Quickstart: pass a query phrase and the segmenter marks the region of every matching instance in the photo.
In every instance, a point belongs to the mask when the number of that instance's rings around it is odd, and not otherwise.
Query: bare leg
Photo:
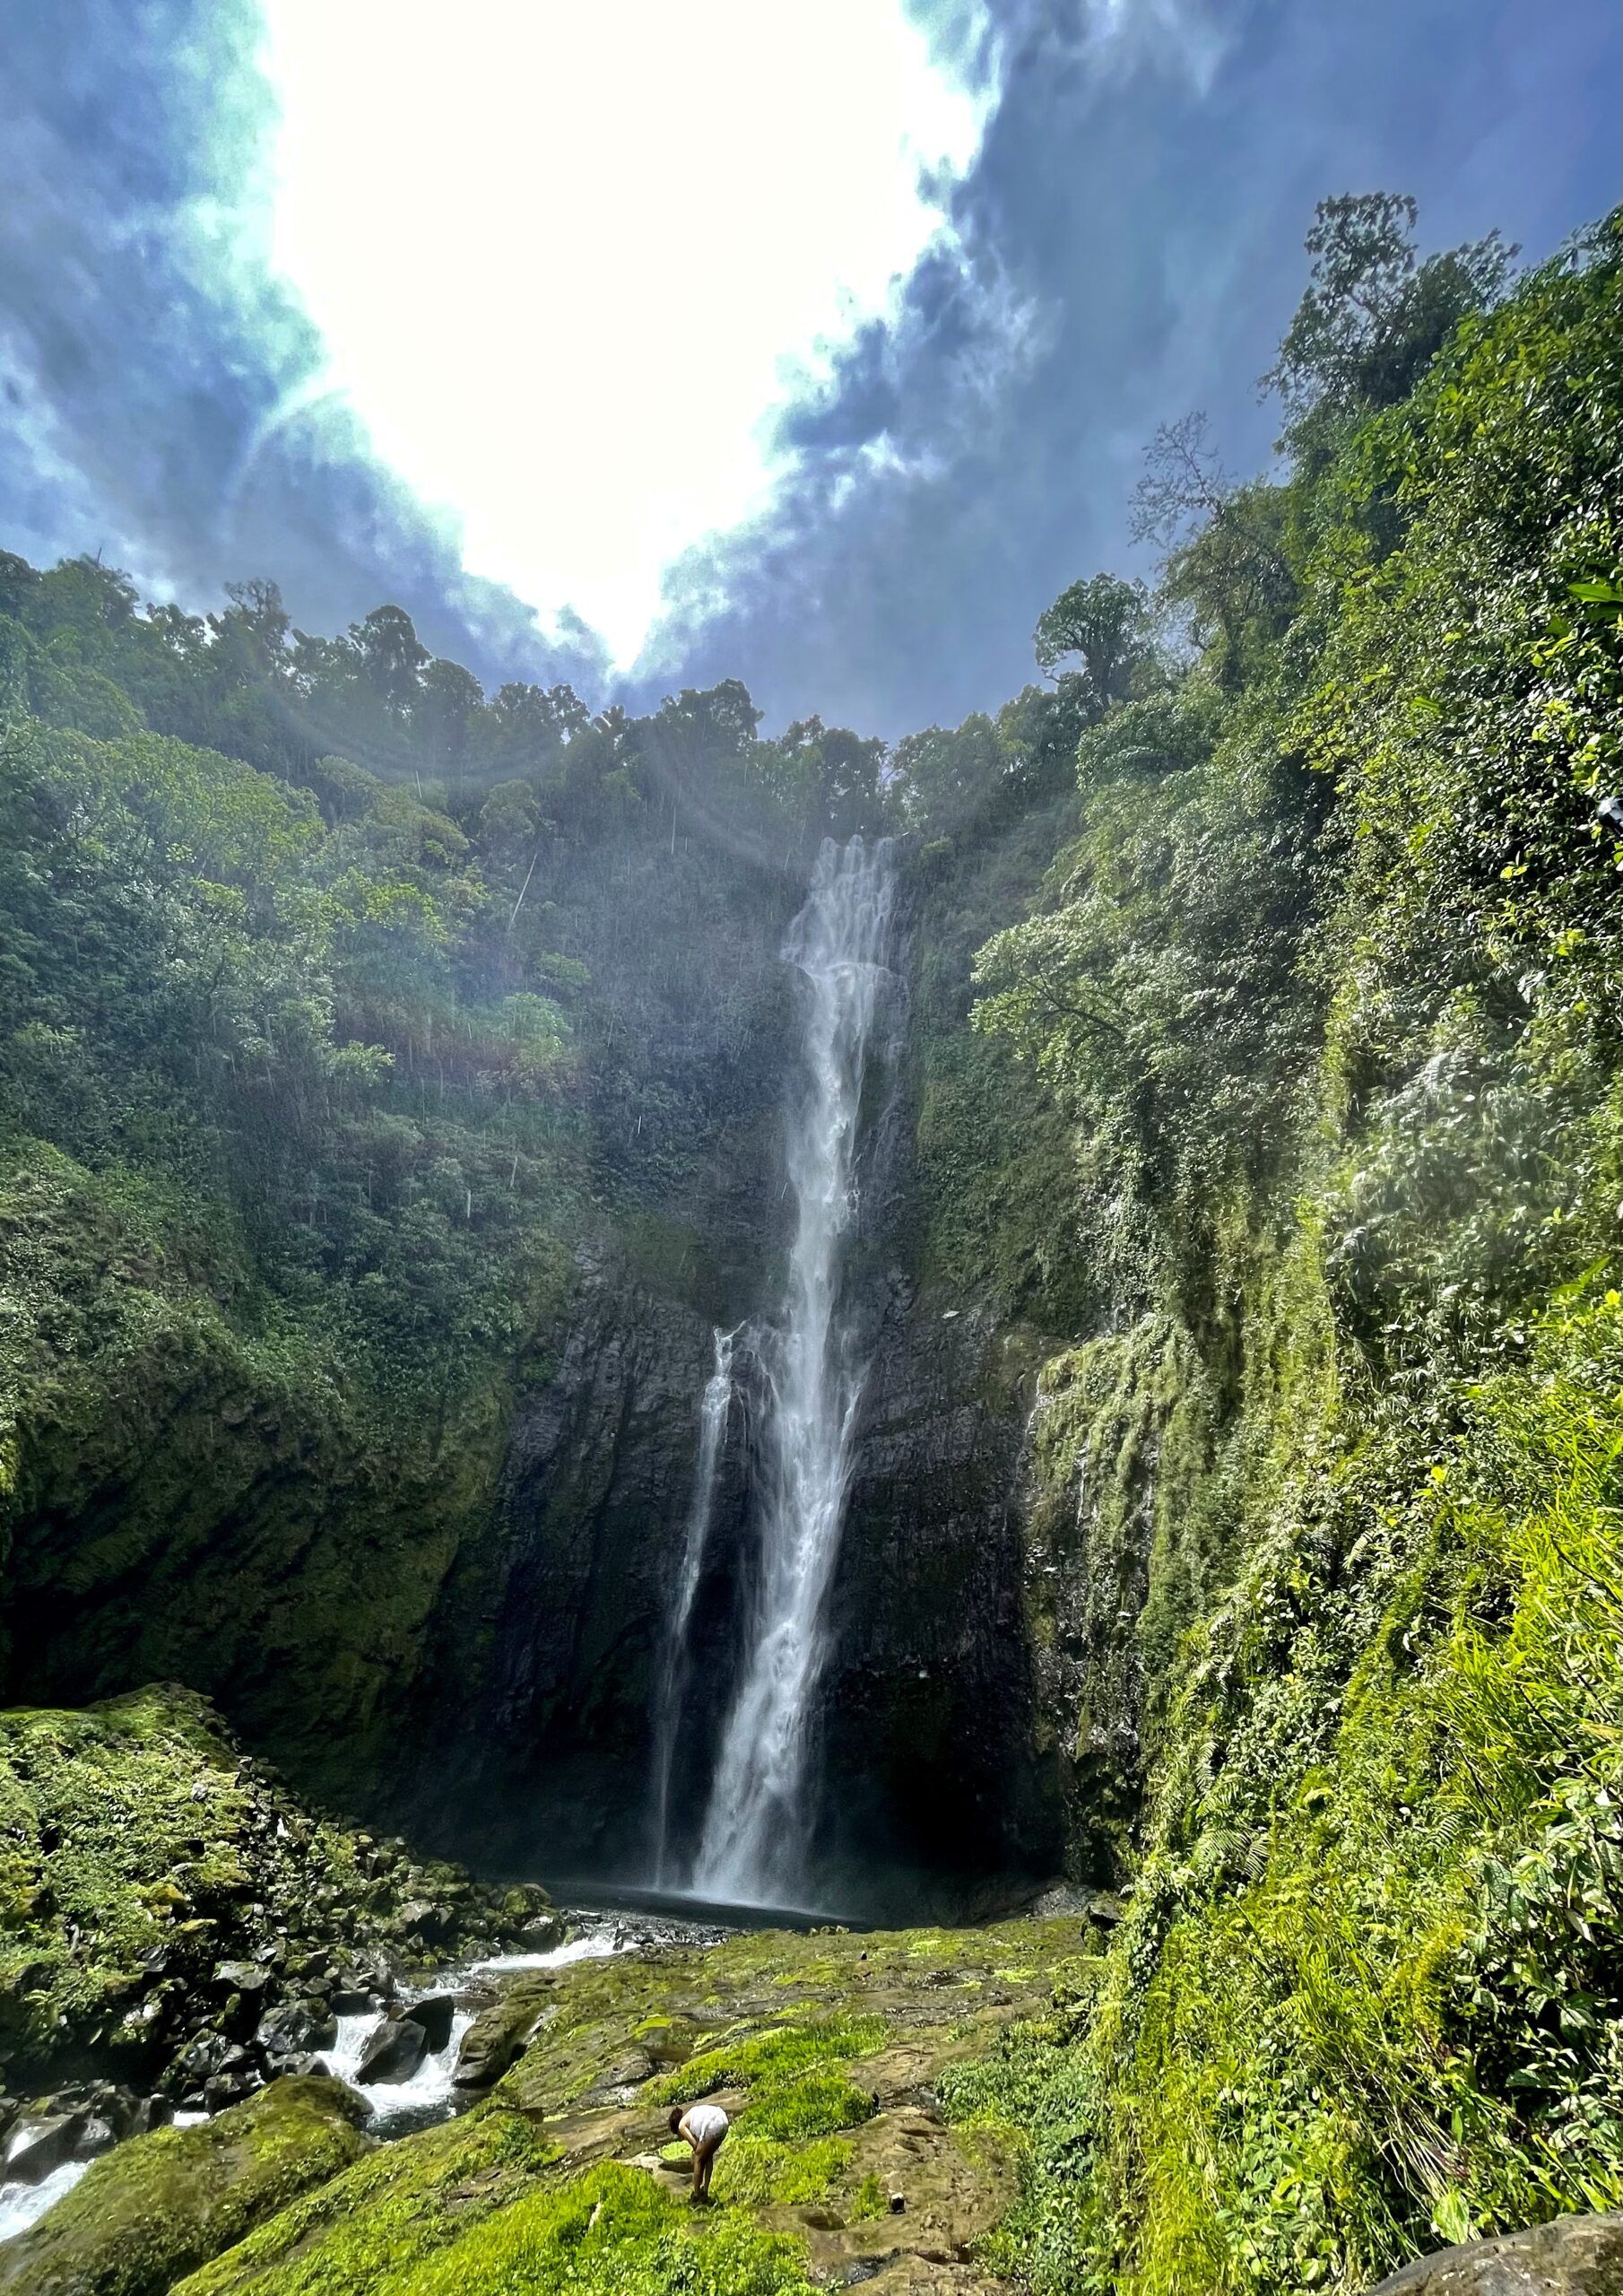
[[[702,2145],[694,2144],[692,2147],[692,2163],[690,2201],[696,2203],[703,2197],[703,2181],[706,2156]]]
[[[714,2140],[699,2149],[695,2156],[695,2174],[697,2196],[707,2204],[710,2197],[710,2188],[716,2156],[719,2147],[719,2140]]]

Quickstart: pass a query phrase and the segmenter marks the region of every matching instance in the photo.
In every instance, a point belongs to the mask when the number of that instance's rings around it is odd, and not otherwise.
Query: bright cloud
[[[379,453],[418,492],[460,520],[468,570],[505,582],[546,613],[572,607],[629,663],[659,613],[661,574],[692,544],[758,513],[771,496],[770,418],[794,372],[813,371],[861,320],[881,311],[944,221],[930,189],[968,166],[985,123],[985,101],[941,66],[898,0],[266,0],[266,68],[282,109],[274,161],[273,256],[325,339],[332,378],[366,422]]]

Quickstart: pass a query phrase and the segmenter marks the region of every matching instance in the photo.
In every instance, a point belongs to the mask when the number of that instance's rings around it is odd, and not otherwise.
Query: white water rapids
[[[864,1370],[840,1308],[845,1240],[855,1213],[857,1138],[866,1063],[884,987],[894,886],[890,844],[854,839],[843,848],[824,840],[805,904],[791,926],[783,952],[806,985],[802,1089],[790,1110],[786,1162],[797,1214],[782,1318],[764,1345],[768,1396],[766,1444],[768,1483],[761,1512],[761,1575],[749,1654],[723,1736],[690,1887],[701,1896],[737,1903],[785,1902],[803,1879],[808,1820],[806,1772],[812,1704],[825,1656],[827,1598],[838,1548]]]

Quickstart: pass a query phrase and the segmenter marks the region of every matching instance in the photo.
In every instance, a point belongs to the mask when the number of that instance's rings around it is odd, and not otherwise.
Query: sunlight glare
[[[898,0],[603,0],[574,8],[506,0],[265,0],[265,66],[282,111],[274,153],[273,257],[325,338],[333,378],[368,425],[378,452],[421,497],[456,517],[469,570],[506,582],[546,614],[572,606],[628,664],[659,614],[661,574],[690,544],[735,526],[770,499],[769,418],[799,371],[824,370],[829,345],[879,311],[944,222],[920,168],[962,172],[979,144],[985,103],[937,64]]]

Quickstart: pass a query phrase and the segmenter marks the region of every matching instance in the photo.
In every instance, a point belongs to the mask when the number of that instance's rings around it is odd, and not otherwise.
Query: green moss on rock
[[[102,2159],[29,2231],[0,2248],[0,2290],[23,2296],[164,2296],[178,2278],[230,2245],[309,2188],[327,2182],[364,2151],[366,2105],[340,2082],[320,2078],[292,2078],[277,2083],[252,2100],[195,2127],[164,2129],[130,2141]]]
[[[685,2103],[726,2086],[740,2085],[762,2097],[787,2089],[812,2067],[864,2055],[881,2047],[887,2031],[883,2018],[836,2015],[740,2036],[690,2057],[681,2067],[655,2083],[652,2092],[656,2101]]]
[[[366,2230],[291,2254],[274,2276],[257,2275],[246,2251],[180,2284],[179,2296],[812,2296],[795,2244],[728,2210],[697,2218],[640,2170],[607,2163],[565,2185],[537,2189],[494,2213],[474,2207],[443,2243],[425,2248],[410,2224],[400,2244],[373,2240]]]
[[[182,2035],[221,2005],[209,1991],[220,1961],[257,1956],[268,1966],[273,1999],[316,1952],[407,1961],[442,1953],[464,1934],[509,1935],[545,1903],[536,1890],[508,1901],[449,1866],[414,1862],[400,1843],[376,1840],[303,1809],[264,1767],[241,1753],[205,1700],[172,1684],[149,1688],[80,1713],[29,1709],[0,1714],[0,2066],[8,2079],[33,2085],[85,2066],[149,2080],[178,2047]]]
[[[534,2122],[521,2115],[482,2108],[464,2118],[379,2149],[290,2206],[184,2283],[185,2296],[364,2296],[404,2279],[490,2215],[511,2206],[532,2189],[535,2178],[559,2157],[559,2148]]]
[[[1081,1936],[1075,1920],[1011,1922],[986,1931],[741,1935],[707,1951],[670,1950],[534,1972],[515,1987],[541,2030],[491,2096],[463,2118],[387,2146],[306,2196],[185,2282],[176,2296],[544,2296],[555,2290],[645,2296],[676,2289],[715,2296],[793,2296],[898,2255],[912,2268],[976,2241],[1008,2205],[1014,2187],[997,2140],[950,2131],[930,2100],[943,2067],[982,2051],[1012,2021],[1074,1996]],[[732,2118],[708,2212],[687,2209],[687,2148],[667,2159],[670,2102],[700,2093],[720,2096]],[[893,2217],[888,2196],[900,2191],[907,2207]]]

